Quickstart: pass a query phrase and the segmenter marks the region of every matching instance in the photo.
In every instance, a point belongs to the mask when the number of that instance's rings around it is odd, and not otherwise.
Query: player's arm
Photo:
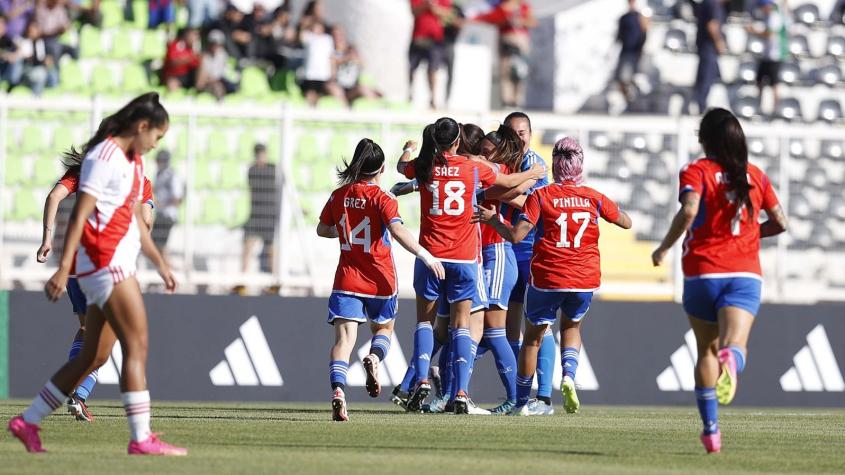
[[[726,50],[726,48],[721,34],[719,22],[715,19],[712,19],[706,23],[706,29],[714,44],[718,54],[723,54]]]
[[[495,207],[486,208],[480,205],[476,205],[477,211],[477,220],[482,223],[492,226],[497,232],[501,236],[510,243],[520,243],[534,227],[534,224],[524,219],[520,219],[516,225],[511,226],[499,220],[498,213]]]
[[[417,142],[410,140],[405,143],[403,148],[403,152],[398,161],[396,169],[398,173],[405,175],[405,169],[411,160],[411,155],[417,148]]]
[[[391,193],[396,196],[401,196],[415,192],[419,191],[418,181],[416,179],[406,182],[400,182],[395,184],[390,190]]]
[[[141,250],[146,257],[153,263],[164,282],[166,290],[171,292],[175,290],[177,284],[175,279],[166,260],[157,249],[152,238],[149,226],[145,220],[144,215],[144,209],[150,209],[149,204],[142,204],[137,206],[135,211],[140,233]]]
[[[418,244],[409,230],[398,220],[394,220],[389,224],[388,229],[393,237],[406,250],[422,260],[428,268],[434,272],[438,279],[445,279],[445,271],[440,261],[424,248]]]
[[[511,188],[507,188],[496,186],[487,189],[484,193],[484,199],[498,200],[498,201],[509,204],[518,198],[520,198],[518,208],[521,208],[526,197],[525,193],[531,190],[537,182],[536,178],[521,182],[523,183]]]
[[[629,215],[623,210],[619,210],[619,214],[616,220],[610,221],[617,226],[624,229],[630,229],[632,226],[632,221]]]
[[[42,241],[36,256],[37,262],[41,263],[46,262],[48,254],[52,249],[52,242],[55,220],[59,204],[64,199],[71,193],[64,185],[57,183],[50,192],[45,201],[43,215],[43,220]]]
[[[659,266],[668,252],[675,243],[689,228],[692,224],[699,210],[701,195],[693,191],[687,191],[682,195],[681,200],[682,206],[675,216],[665,237],[657,249],[653,252],[652,256],[653,266]]]
[[[765,210],[768,217],[767,221],[760,224],[760,234],[761,238],[775,236],[784,232],[788,229],[788,221],[784,211],[780,204],[777,204],[772,207]]]
[[[328,238],[334,239],[339,237],[338,232],[335,226],[322,223],[318,223],[316,231],[318,236]]]
[[[80,241],[87,218],[95,209],[97,200],[94,196],[85,192],[79,192],[75,205],[71,213],[69,220],[68,230],[65,236],[64,247],[64,251],[58,269],[45,285],[45,292],[49,300],[55,302],[60,297],[66,286],[71,267]]]
[[[147,229],[151,230],[153,226],[153,205],[150,201],[145,201],[141,206],[140,221],[144,223]]]
[[[508,189],[519,186],[525,182],[531,180],[539,180],[546,176],[546,170],[541,164],[534,164],[531,168],[523,172],[511,174],[497,174],[494,185],[503,187]]]

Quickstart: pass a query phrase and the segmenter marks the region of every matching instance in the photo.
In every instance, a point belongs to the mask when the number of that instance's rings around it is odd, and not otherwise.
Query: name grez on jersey
[[[366,199],[360,198],[344,198],[344,207],[347,208],[361,209],[365,209],[366,205]]]
[[[589,198],[579,197],[567,197],[563,198],[553,198],[553,207],[558,208],[587,208],[592,207]]]

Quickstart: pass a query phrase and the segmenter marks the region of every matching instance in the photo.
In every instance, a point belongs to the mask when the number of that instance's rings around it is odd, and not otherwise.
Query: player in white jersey
[[[64,290],[77,252],[76,270],[80,286],[88,302],[85,339],[79,356],[63,365],[44,386],[28,408],[9,422],[8,430],[23,443],[29,452],[44,452],[38,433],[40,422],[57,408],[80,381],[95,368],[95,362],[110,350],[115,334],[122,345],[124,356],[120,385],[131,433],[128,453],[143,455],[186,455],[188,450],[162,442],[150,429],[150,399],[146,384],[146,367],[148,340],[148,323],[139,285],[134,276],[139,249],[154,263],[169,290],[174,290],[176,284],[168,265],[157,250],[146,226],[141,219],[143,168],[142,155],[155,147],[168,128],[169,118],[156,93],[147,93],[134,99],[121,109],[102,121],[96,133],[79,152],[72,147],[66,155],[71,159],[83,156],[77,201],[71,215],[60,267],[44,287],[49,300],[56,301]]]

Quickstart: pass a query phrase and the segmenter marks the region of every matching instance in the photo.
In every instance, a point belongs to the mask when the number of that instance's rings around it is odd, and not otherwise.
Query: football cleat
[[[431,386],[427,380],[423,380],[418,382],[408,401],[406,409],[409,412],[421,412],[424,403],[431,391]]]
[[[74,416],[77,421],[89,422],[93,422],[94,419],[87,407],[84,400],[78,397],[75,392],[68,397],[66,402],[67,406],[67,412]]]
[[[349,419],[347,411],[344,391],[338,387],[334,392],[331,403],[332,405],[332,420],[340,422],[348,421]]]
[[[501,404],[490,410],[491,415],[505,415],[509,413],[516,405],[516,401],[510,400],[506,400]]]
[[[469,399],[465,392],[459,390],[455,397],[454,402],[454,412],[456,415],[461,414],[469,414],[469,406],[470,404]]]
[[[145,441],[130,441],[128,448],[128,455],[148,455],[171,456],[186,456],[188,452],[187,448],[177,447],[160,440],[157,433],[153,433]]]
[[[446,407],[449,402],[449,396],[438,396],[432,400],[429,404],[424,404],[422,410],[426,413],[441,413],[445,412]]]
[[[378,357],[372,354],[370,354],[363,358],[363,365],[366,372],[366,389],[370,397],[376,398],[380,395],[381,387],[378,378],[378,373],[379,361]]]
[[[700,439],[707,453],[719,453],[721,449],[721,435],[720,430],[712,434],[706,434],[702,433],[700,436]]]
[[[472,415],[491,415],[491,411],[479,407],[473,402],[471,398],[467,398],[467,414]]]
[[[531,416],[549,416],[554,414],[554,410],[553,406],[549,405],[542,401],[535,399],[530,399],[525,405],[518,407],[514,407],[510,415]]]
[[[410,394],[401,390],[401,385],[396,385],[393,390],[391,397],[391,402],[402,408],[407,410],[407,404],[410,397]]]
[[[576,391],[575,383],[572,378],[568,376],[564,376],[561,386],[561,390],[563,398],[565,412],[571,414],[577,413],[580,407],[580,403]]]
[[[720,349],[717,356],[720,366],[720,373],[716,383],[716,393],[719,404],[726,405],[731,403],[735,396],[737,388],[738,382],[736,367],[736,361],[732,351],[726,348]]]
[[[23,443],[27,451],[31,453],[42,453],[47,451],[42,447],[39,435],[40,427],[35,424],[28,424],[20,414],[10,420],[8,426],[9,432]]]

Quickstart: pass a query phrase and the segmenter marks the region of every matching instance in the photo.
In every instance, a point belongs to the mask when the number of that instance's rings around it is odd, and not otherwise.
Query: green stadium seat
[[[323,162],[311,166],[312,181],[312,190],[320,192],[329,192],[333,190],[336,184],[336,172],[334,164]]]
[[[51,156],[48,158],[39,158],[34,161],[34,171],[31,183],[36,186],[47,186],[55,184],[64,172],[60,159],[56,156]]]
[[[103,52],[102,37],[99,29],[96,28],[89,25],[86,25],[81,29],[79,37],[79,55],[83,58],[98,58],[103,56]]]
[[[42,128],[34,124],[27,124],[22,131],[19,149],[22,154],[35,154],[44,150],[45,150],[47,145],[44,132]]]
[[[293,167],[293,180],[295,188],[300,191],[309,190],[312,188],[311,182],[312,172],[310,167],[301,166]]]
[[[352,104],[352,109],[356,111],[365,111],[382,110],[387,108],[385,103],[381,99],[376,99],[360,98],[355,100]]]
[[[77,62],[67,62],[60,67],[60,80],[59,89],[66,92],[81,92],[87,88],[86,81],[83,75],[81,68]]]
[[[143,30],[147,28],[149,24],[149,2],[146,0],[132,0],[132,8],[134,19],[133,24],[135,28]]]
[[[21,188],[14,193],[14,208],[11,215],[12,221],[21,221],[36,220],[41,217],[42,208],[31,189],[27,188]]]
[[[254,67],[248,67],[243,70],[240,85],[240,95],[250,98],[262,98],[270,94],[270,90],[269,83],[266,74],[258,68]]]
[[[117,90],[117,82],[115,79],[113,71],[109,67],[104,64],[96,64],[91,72],[90,85],[91,91],[96,94],[102,94],[112,92]]]
[[[109,58],[120,59],[133,59],[137,54],[133,43],[133,39],[130,31],[125,29],[121,29],[115,31],[111,39],[111,48],[109,54]]]
[[[221,162],[220,175],[220,181],[219,186],[223,189],[246,189],[247,185],[247,170],[242,167],[238,162],[231,161]]]
[[[124,67],[121,90],[133,93],[141,93],[149,90],[149,84],[146,72],[142,66],[138,64],[132,63]]]
[[[116,0],[103,0],[100,4],[100,12],[102,16],[102,28],[113,28],[119,26],[123,23],[123,3]]]
[[[74,145],[74,135],[71,128],[58,126],[53,133],[52,148],[55,152],[60,153],[70,148],[71,145]]]
[[[204,158],[205,159],[195,160],[193,173],[194,179],[194,189],[218,188],[216,181],[213,175],[212,168],[210,161]]]
[[[346,106],[336,98],[332,96],[324,96],[319,99],[317,103],[317,107],[321,109],[326,109],[333,110],[342,109]]]
[[[213,194],[208,194],[198,201],[202,203],[202,211],[198,219],[198,224],[212,225],[221,224],[226,224],[226,207],[222,198]]]
[[[228,160],[232,158],[232,155],[229,142],[225,134],[217,131],[212,131],[208,136],[205,142],[206,149],[203,154],[204,158],[215,160]]]
[[[238,194],[234,201],[234,212],[232,213],[228,224],[232,227],[236,227],[245,224],[249,216],[250,210],[250,206],[248,193],[244,192]]]
[[[20,157],[15,157],[7,156],[5,166],[5,179],[4,186],[27,184],[30,178],[29,173],[25,166],[24,159]]]
[[[145,30],[142,42],[141,55],[141,59],[163,59],[166,53],[167,47],[165,35],[159,30]]]
[[[251,162],[254,157],[254,147],[256,143],[255,135],[246,130],[239,135],[238,139],[237,160],[244,162]]]
[[[319,160],[321,155],[321,148],[315,135],[308,133],[304,133],[299,135],[294,155],[294,165],[313,163]]]
[[[354,145],[350,144],[349,136],[341,133],[335,133],[332,137],[329,144],[329,152],[328,157],[333,161],[340,162],[342,158],[346,158],[349,161],[354,154],[354,147],[357,143]]]

